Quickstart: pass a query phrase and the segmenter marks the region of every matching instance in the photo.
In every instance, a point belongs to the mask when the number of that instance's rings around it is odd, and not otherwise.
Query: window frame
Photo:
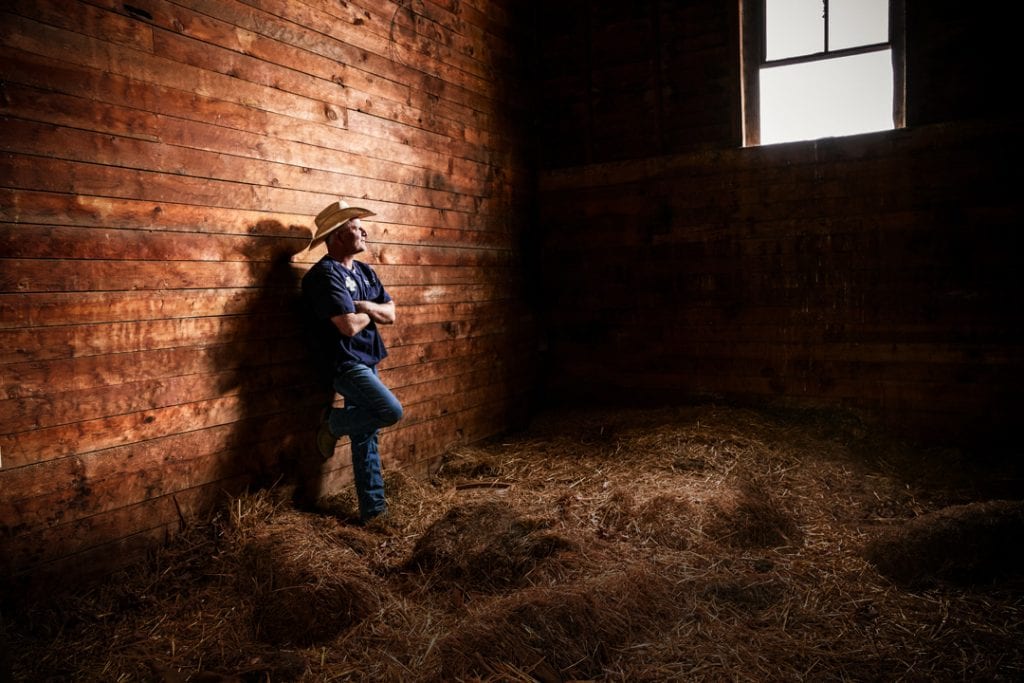
[[[906,126],[905,41],[905,19],[904,0],[889,0],[889,38],[887,42],[829,51],[826,43],[823,51],[801,56],[772,60],[766,60],[765,30],[766,0],[740,0],[740,39],[742,119],[741,126],[744,146],[760,146],[760,103],[759,76],[762,68],[821,61],[887,49],[891,50],[893,71],[893,128],[902,128]]]

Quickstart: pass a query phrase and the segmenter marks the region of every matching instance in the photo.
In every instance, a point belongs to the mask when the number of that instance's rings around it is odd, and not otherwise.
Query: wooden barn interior
[[[876,429],[918,442],[958,448],[969,458],[1004,464],[1020,457],[1024,328],[1020,314],[1022,198],[1015,169],[1023,151],[1012,75],[1017,53],[1007,18],[950,0],[894,0],[891,9],[898,125],[892,130],[771,145],[757,145],[755,60],[759,3],[752,0],[559,0],[5,0],[0,7],[0,334],[0,570],[9,583],[108,575],[158,547],[235,494],[300,478],[313,499],[349,489],[352,479],[344,441],[332,460],[309,464],[319,412],[327,399],[311,371],[299,315],[299,279],[324,251],[307,249],[316,213],[337,198],[369,208],[370,262],[398,304],[398,322],[383,332],[390,351],[380,374],[406,408],[403,421],[381,433],[385,468],[425,479],[450,449],[520,429],[536,416],[562,408],[628,409],[707,404],[858,413]]]

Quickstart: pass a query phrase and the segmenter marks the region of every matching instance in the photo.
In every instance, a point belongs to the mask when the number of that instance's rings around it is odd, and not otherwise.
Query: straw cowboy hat
[[[361,218],[375,215],[374,213],[364,208],[349,206],[344,200],[339,200],[330,204],[317,215],[315,221],[317,229],[310,242],[309,249],[326,238],[332,232],[352,218]]]

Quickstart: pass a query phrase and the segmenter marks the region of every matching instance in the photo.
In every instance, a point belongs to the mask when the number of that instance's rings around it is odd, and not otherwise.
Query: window
[[[846,135],[904,126],[903,0],[742,0],[742,47],[745,144],[752,145]]]

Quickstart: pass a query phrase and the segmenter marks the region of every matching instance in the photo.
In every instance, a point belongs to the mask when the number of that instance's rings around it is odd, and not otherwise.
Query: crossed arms
[[[393,300],[386,303],[377,303],[370,301],[354,301],[355,312],[340,314],[332,317],[331,321],[343,335],[351,337],[363,330],[372,322],[385,325],[393,324],[395,320],[395,305]]]

